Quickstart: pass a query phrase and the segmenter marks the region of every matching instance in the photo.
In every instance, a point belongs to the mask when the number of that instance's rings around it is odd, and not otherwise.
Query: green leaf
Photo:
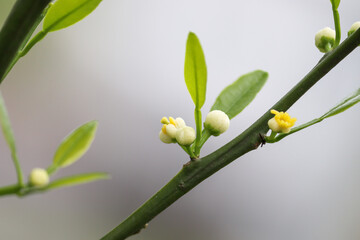
[[[256,70],[240,77],[235,82],[228,86],[220,93],[211,109],[212,110],[220,110],[226,113],[230,119],[231,119],[241,112],[255,97],[256,95],[261,89],[265,83],[268,77],[268,73],[260,70]]]
[[[62,178],[55,180],[48,185],[42,190],[50,190],[52,189],[64,187],[87,183],[98,180],[104,179],[108,179],[111,177],[106,173],[87,173],[85,174],[81,174]]]
[[[89,148],[95,136],[96,130],[98,125],[97,121],[91,121],[86,123],[75,130],[69,135],[65,138],[59,146],[54,156],[53,165],[57,167],[65,167],[73,163],[83,156]]]
[[[15,139],[14,136],[11,126],[10,122],[6,108],[1,92],[0,94],[0,121],[4,137],[7,143],[8,144],[12,154],[16,153]]]
[[[321,117],[320,118],[320,119],[324,119],[338,114],[344,111],[353,106],[359,102],[360,102],[360,88],[356,91],[350,96],[345,99],[337,105],[334,107]]]
[[[334,9],[338,9],[340,2],[340,0],[330,0],[331,3]]]
[[[204,54],[200,43],[198,38],[194,33],[190,32],[188,36],[186,47],[185,63],[184,74],[185,80],[188,90],[197,109],[200,109],[203,105],[205,101],[206,96],[206,92],[207,72]]]
[[[47,13],[44,19],[43,31],[48,32],[56,31],[67,27],[76,23],[84,18],[94,10],[99,4],[102,0],[57,0],[50,8]]]

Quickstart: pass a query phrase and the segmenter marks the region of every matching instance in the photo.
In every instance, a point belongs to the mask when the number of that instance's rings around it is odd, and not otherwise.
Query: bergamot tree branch
[[[116,239],[117,240],[125,239],[130,236],[139,232],[148,225],[147,223],[181,197],[207,178],[241,156],[250,151],[257,149],[260,145],[265,143],[264,137],[269,129],[267,122],[272,116],[269,108],[260,118],[241,134],[231,141],[219,149],[207,156],[191,161],[184,165],[180,172],[161,189],[119,225],[102,238],[104,240]],[[286,111],[299,99],[315,84],[350,53],[360,44],[360,28],[336,48],[332,51],[327,53],[309,73],[271,108],[280,111]]]
[[[8,68],[11,67],[12,63],[18,52],[29,38],[35,29],[39,22],[42,12],[51,1],[52,0],[17,0],[11,12],[3,26],[0,33],[0,83],[2,82],[8,71]]]

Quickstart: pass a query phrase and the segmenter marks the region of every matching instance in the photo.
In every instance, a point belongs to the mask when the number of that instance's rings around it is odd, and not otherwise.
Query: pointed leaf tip
[[[98,6],[102,0],[57,0],[50,8],[47,13],[44,19],[43,30],[46,32],[50,32],[59,30],[65,28],[74,24],[81,20],[91,13]]]
[[[205,101],[206,95],[207,71],[204,53],[199,40],[195,33],[189,31],[186,47],[185,61],[184,72],[185,82],[188,90],[194,103],[196,108],[200,109],[203,105]]]
[[[220,93],[211,109],[211,110],[220,110],[226,113],[230,119],[231,119],[241,112],[256,96],[257,94],[262,88],[266,82],[268,77],[268,73],[261,70],[257,70],[239,77],[236,81],[229,85]]]

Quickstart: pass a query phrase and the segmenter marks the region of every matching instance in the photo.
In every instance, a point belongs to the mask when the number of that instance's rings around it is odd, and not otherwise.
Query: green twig
[[[186,148],[192,160],[197,158],[194,154],[190,146],[186,146],[185,148]]]
[[[119,225],[102,238],[104,240],[114,239],[119,240],[124,239],[139,232],[148,222],[182,196],[204,180],[242,155],[257,148],[263,141],[262,137],[268,130],[267,122],[272,116],[269,110],[245,131],[226,145],[209,155],[184,165],[183,169],[161,189]],[[359,29],[323,59],[293,88],[271,108],[280,111],[285,111],[289,108],[317,82],[333,68],[360,44],[360,29]]]
[[[205,142],[209,139],[211,135],[209,131],[205,128],[203,132],[202,131],[202,135],[199,143],[199,151],[200,151]]]
[[[11,155],[16,171],[19,185],[22,186],[24,185],[23,180],[23,175],[19,161],[17,155],[15,140],[15,139],[11,125],[3,98],[1,92],[0,93],[0,120],[3,133],[5,139],[8,145],[11,152]]]
[[[313,120],[299,126],[292,129],[291,130],[289,133],[282,133],[278,134],[275,138],[271,138],[271,136],[266,138],[266,142],[270,143],[274,143],[279,141],[284,138],[290,135],[306,128],[311,126],[324,120],[323,118],[316,118],[318,119],[313,119]]]
[[[12,185],[6,186],[0,188],[0,196],[8,195],[17,194],[18,192],[21,188],[22,187],[17,184]]]

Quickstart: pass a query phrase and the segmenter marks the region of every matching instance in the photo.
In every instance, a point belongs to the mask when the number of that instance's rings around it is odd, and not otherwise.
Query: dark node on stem
[[[182,180],[178,185],[178,188],[182,191],[186,190],[185,189],[185,184]]]
[[[190,157],[190,160],[193,161],[197,160],[199,157],[200,156],[196,156],[194,157]]]
[[[199,156],[195,157],[190,157],[190,161],[189,161],[183,165],[183,168],[185,168],[189,166],[190,164],[194,162],[198,159],[199,159]]]
[[[190,160],[190,161],[184,164],[183,163],[183,168],[185,168],[189,166],[192,162],[192,160]]]
[[[132,235],[139,234],[142,230],[147,228],[149,224],[147,222],[144,226],[143,224],[143,227],[133,233]]]
[[[266,144],[266,140],[264,134],[259,133],[260,139],[261,139],[261,143],[260,147],[262,147]]]

